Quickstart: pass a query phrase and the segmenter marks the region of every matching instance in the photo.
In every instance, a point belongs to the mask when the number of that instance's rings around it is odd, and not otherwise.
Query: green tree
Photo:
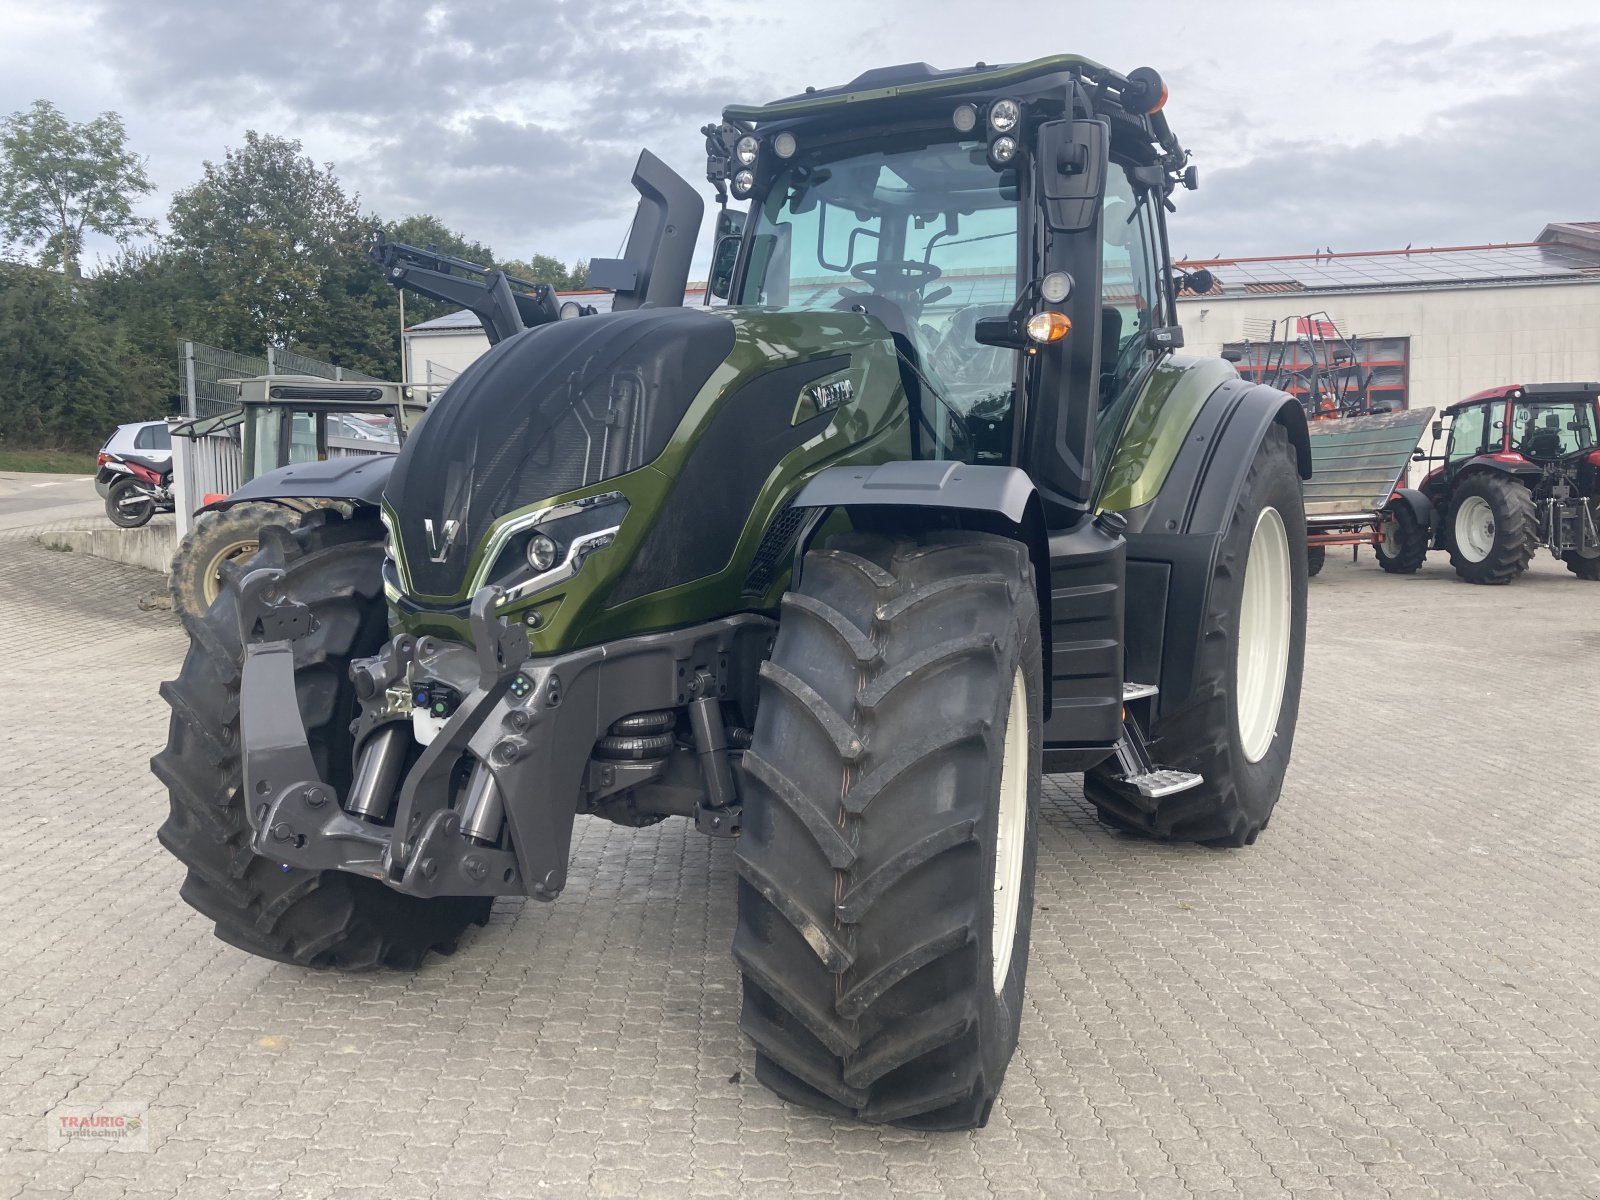
[[[0,440],[12,444],[90,449],[101,444],[115,424],[162,415],[173,372],[137,355],[117,325],[99,319],[89,308],[60,286],[58,275],[18,264],[0,264]]]
[[[24,247],[40,247],[40,261],[46,266],[61,269],[68,279],[78,280],[85,230],[93,230],[123,245],[137,235],[154,232],[154,223],[133,214],[133,199],[154,190],[145,173],[145,160],[127,150],[125,130],[119,114],[107,111],[87,123],[70,122],[50,101],[39,99],[28,110],[15,112],[0,122],[0,230]]]
[[[176,194],[170,206],[168,244],[187,279],[183,319],[191,337],[242,351],[260,352],[266,345],[288,346],[302,337],[331,271],[340,271],[343,258],[359,247],[363,222],[357,200],[345,193],[330,164],[319,165],[302,153],[300,142],[251,131],[241,149],[229,149],[222,163],[205,162],[201,180]]]
[[[510,274],[536,282],[546,283],[559,290],[564,291],[582,288],[587,277],[588,263],[581,260],[570,269],[558,260],[548,255],[536,254],[527,260],[509,260],[499,265]]]

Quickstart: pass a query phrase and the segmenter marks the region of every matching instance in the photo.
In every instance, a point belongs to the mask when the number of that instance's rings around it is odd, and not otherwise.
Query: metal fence
[[[238,389],[221,381],[226,379],[266,375],[302,375],[334,380],[371,380],[375,377],[318,360],[287,350],[269,347],[265,356],[246,355],[186,340],[180,347],[178,391],[184,398],[185,415],[189,417],[216,416],[231,410],[238,404]]]

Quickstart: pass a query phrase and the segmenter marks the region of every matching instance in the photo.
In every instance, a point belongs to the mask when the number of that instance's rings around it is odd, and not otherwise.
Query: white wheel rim
[[[1382,540],[1379,548],[1386,557],[1392,559],[1399,558],[1399,548],[1398,525],[1397,520],[1391,517],[1384,524],[1382,528]]]
[[[1286,683],[1291,629],[1291,576],[1287,538],[1282,519],[1275,507],[1265,507],[1259,515],[1250,544],[1243,583],[1236,654],[1235,715],[1242,749],[1247,762],[1256,763],[1266,755],[1275,737]]]
[[[1496,526],[1492,506],[1481,496],[1468,496],[1461,501],[1456,511],[1454,532],[1457,549],[1466,560],[1473,562],[1483,561],[1493,550],[1496,532]]]
[[[993,923],[992,932],[993,984],[996,995],[1002,992],[1008,973],[1018,923],[1027,826],[1029,782],[1029,714],[1024,676],[1020,668],[1015,673],[1005,733],[998,807],[993,892]]]

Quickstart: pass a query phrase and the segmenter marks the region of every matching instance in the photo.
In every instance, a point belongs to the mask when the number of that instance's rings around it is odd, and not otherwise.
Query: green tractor
[[[1011,67],[892,67],[761,107],[732,107],[704,133],[721,210],[711,286],[727,306],[681,308],[703,201],[648,152],[633,177],[642,198],[624,258],[594,263],[591,279],[616,291],[614,313],[590,315],[467,264],[381,246],[395,278],[474,307],[495,344],[434,403],[398,454],[352,474],[335,462],[252,481],[239,499],[320,493],[342,508],[314,510],[228,577],[172,684],[170,742],[153,763],[172,795],[160,839],[189,869],[182,893],[228,942],[262,957],[316,968],[413,967],[485,920],[496,897],[559,897],[578,814],[641,827],[675,816],[736,842],[736,959],[758,1078],[787,1100],[868,1121],[944,1130],[984,1124],[1018,1040],[1028,958],[1042,774],[1078,771],[1105,822],[1131,834],[1228,846],[1252,843],[1278,800],[1293,742],[1305,644],[1307,423],[1293,397],[1240,379],[1228,362],[1182,357],[1174,297],[1181,284],[1170,266],[1164,219],[1174,189],[1197,180],[1163,115],[1161,78],[1061,55]]]

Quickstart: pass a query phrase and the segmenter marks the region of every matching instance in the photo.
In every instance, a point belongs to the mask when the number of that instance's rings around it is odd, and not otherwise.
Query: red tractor
[[[1419,490],[1433,503],[1434,513],[1432,547],[1447,550],[1456,573],[1469,583],[1506,584],[1524,571],[1538,546],[1545,546],[1582,580],[1600,581],[1600,393],[1600,383],[1505,385],[1481,391],[1443,411],[1452,419],[1444,455],[1417,456],[1440,462],[1423,480]],[[1442,421],[1433,422],[1434,445],[1443,434]]]

